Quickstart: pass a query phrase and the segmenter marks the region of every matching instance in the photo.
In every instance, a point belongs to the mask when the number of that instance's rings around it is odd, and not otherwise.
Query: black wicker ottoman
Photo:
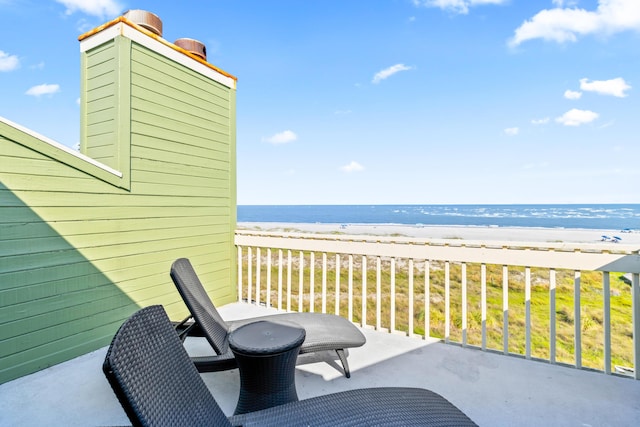
[[[239,368],[241,381],[240,393],[235,415],[264,409],[298,400],[295,384],[295,366],[300,347],[304,340],[306,334],[303,328],[293,323],[287,324],[264,321],[259,321],[241,327],[233,331],[229,337],[229,346],[233,352]]]

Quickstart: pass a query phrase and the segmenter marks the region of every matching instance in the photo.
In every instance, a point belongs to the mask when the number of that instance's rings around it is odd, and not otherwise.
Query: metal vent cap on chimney
[[[174,44],[179,47],[201,58],[206,61],[206,46],[200,41],[189,38],[180,38],[175,41]]]
[[[122,15],[135,24],[139,25],[144,28],[161,37],[163,29],[161,19],[156,15],[150,12],[143,10],[129,10]]]

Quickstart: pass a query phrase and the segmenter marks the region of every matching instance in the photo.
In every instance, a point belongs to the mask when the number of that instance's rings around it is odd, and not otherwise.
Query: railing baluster
[[[256,249],[256,294],[255,300],[256,306],[260,304],[261,294],[260,296],[261,278],[261,250],[258,246]]]
[[[450,338],[450,265],[449,261],[445,261],[445,314],[444,318],[445,324],[445,342],[449,344]]]
[[[292,274],[292,251],[288,249],[287,256],[287,274],[286,305],[286,310],[291,312],[291,296]]]
[[[531,357],[531,280],[530,267],[526,266],[525,269],[525,357],[530,360]]]
[[[549,292],[550,292],[549,299],[550,306],[549,310],[550,320],[550,363],[555,364],[556,362],[556,332],[557,334],[556,327],[556,269],[550,269]]]
[[[267,292],[266,299],[266,307],[269,308],[271,307],[271,285],[272,255],[271,248],[267,248],[267,268],[266,277],[267,285],[266,294]]]
[[[381,330],[381,257],[378,255],[376,263],[376,330]]]
[[[321,312],[326,314],[327,296],[327,253],[323,251],[322,258],[322,285],[321,283],[322,291]]]
[[[424,331],[425,329],[424,336],[425,340],[430,338],[430,264],[429,260],[425,260],[424,268],[425,272],[424,295]]]
[[[408,264],[408,270],[409,276],[408,276],[409,298],[408,305],[409,303],[408,312],[408,334],[410,337],[414,335],[414,262],[413,258],[410,258]]]
[[[640,273],[632,273],[632,316],[633,332],[634,364],[634,376],[636,380],[640,380]]]
[[[390,331],[394,333],[396,329],[395,324],[395,307],[396,291],[395,293],[396,278],[395,267],[396,261],[395,257],[392,257],[390,265]]]
[[[242,252],[243,254],[242,246],[238,245],[237,250],[237,281],[238,301],[242,301],[243,283],[243,277],[242,273],[243,269],[243,265]]]
[[[335,306],[334,313],[339,316],[340,302],[341,291],[340,288],[340,266],[341,268],[340,259],[340,255],[336,253],[336,263],[335,296]]]
[[[310,254],[310,307],[309,311],[314,313],[315,309],[315,288],[314,290],[315,282],[315,252],[311,251]]]
[[[278,302],[277,306],[278,310],[282,310],[282,300],[283,294],[282,290],[283,284],[283,270],[284,266],[283,259],[283,250],[279,248],[278,259]]]
[[[353,322],[353,255],[349,254],[348,277],[348,320]]]
[[[509,280],[508,271],[508,266],[503,264],[502,271],[502,276],[503,312],[503,352],[506,356],[509,352],[509,291],[508,284]]]
[[[247,302],[250,303],[252,302],[252,288],[253,290],[252,283],[253,279],[252,278],[252,263],[253,265],[252,248],[248,246],[247,250],[248,254],[247,259],[248,257],[247,276],[248,281],[247,288]]]
[[[303,251],[299,251],[299,273],[298,296],[298,312],[303,312],[303,297],[304,275],[304,255]]]
[[[365,327],[367,323],[367,273],[368,269],[367,268],[367,256],[363,254],[361,264],[362,262],[362,290],[361,313],[361,326]]]
[[[603,272],[603,316],[604,360],[604,372],[607,374],[611,374],[611,322],[610,289],[610,272]]]
[[[575,365],[579,370],[582,366],[581,341],[581,309],[580,305],[581,295],[581,271],[575,271],[574,276],[574,329]]]
[[[481,266],[481,311],[482,333],[482,350],[487,350],[487,283],[486,264],[482,263]]]
[[[461,267],[461,294],[462,300],[461,304],[462,314],[462,343],[463,347],[467,347],[467,332],[468,324],[467,313],[468,309],[467,296],[467,264],[462,262]]]

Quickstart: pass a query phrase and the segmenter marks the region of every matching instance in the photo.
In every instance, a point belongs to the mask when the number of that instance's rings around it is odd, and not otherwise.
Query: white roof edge
[[[1,116],[0,117],[0,121],[25,133],[39,140],[80,159],[120,178],[124,177],[122,173],[79,152],[72,149],[71,148],[31,130],[13,122]]]
[[[107,28],[80,41],[80,51],[85,52],[104,43],[109,40],[113,39],[119,35],[126,37],[166,57],[232,89],[235,89],[235,80],[199,62],[153,38],[146,35],[126,24],[121,21]]]

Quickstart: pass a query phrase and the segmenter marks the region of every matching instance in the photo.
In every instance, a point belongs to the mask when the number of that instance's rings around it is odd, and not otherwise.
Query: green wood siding
[[[169,265],[178,257],[190,257],[216,304],[236,301],[234,232],[236,219],[235,142],[235,91],[128,39],[119,37],[82,54],[82,151],[124,174],[120,178],[0,121],[0,383],[64,361],[108,344],[119,324],[138,307],[163,303],[172,318],[180,319],[188,313],[169,277]]]

